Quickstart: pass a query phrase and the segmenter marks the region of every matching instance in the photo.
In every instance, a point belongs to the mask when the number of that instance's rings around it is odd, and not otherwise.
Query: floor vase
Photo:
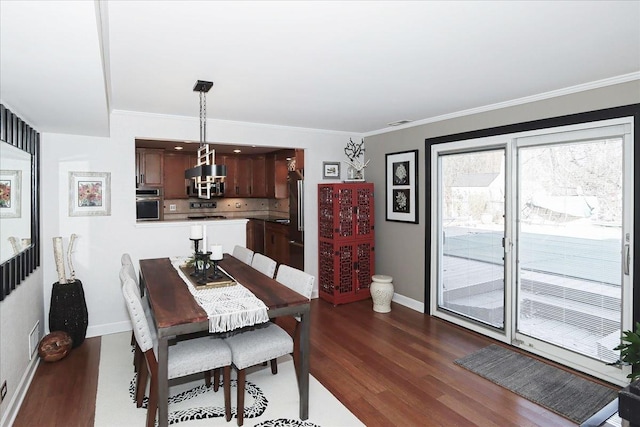
[[[56,331],[63,331],[69,334],[73,341],[73,348],[78,347],[84,341],[88,324],[88,314],[82,282],[79,280],[73,280],[75,281],[63,284],[57,282],[53,284],[49,316],[49,328],[51,332]]]

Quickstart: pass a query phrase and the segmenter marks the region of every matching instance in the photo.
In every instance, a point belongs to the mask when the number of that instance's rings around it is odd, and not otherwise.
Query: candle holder
[[[210,265],[209,257],[211,253],[209,252],[201,252],[197,254],[194,272],[192,275],[196,278],[196,282],[199,284],[205,284],[208,282],[207,277],[207,270],[209,269]]]
[[[202,264],[199,249],[199,242],[203,239],[191,238],[189,239],[194,242],[194,269],[193,273],[189,274],[193,277],[198,277],[202,276],[203,272]]]
[[[216,279],[220,279],[224,277],[223,276],[220,272],[218,268],[218,264],[219,260],[210,260],[210,265],[212,265],[213,269],[213,274],[209,275],[208,278],[216,280]]]

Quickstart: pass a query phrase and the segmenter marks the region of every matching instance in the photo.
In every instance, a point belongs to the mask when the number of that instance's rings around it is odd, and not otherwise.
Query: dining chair
[[[122,266],[119,274],[120,278],[121,286],[123,286],[126,278],[129,277],[136,283],[136,290],[139,297],[140,295],[138,280],[130,257],[128,253],[124,253],[121,258],[121,264]],[[134,356],[133,358],[134,372],[138,372],[138,368],[143,361],[143,356],[137,343],[133,331],[131,332],[131,345],[134,346]],[[143,308],[146,314],[148,314],[148,305],[143,304]]]
[[[312,295],[315,277],[305,272],[287,265],[280,265],[276,277],[276,281],[286,286],[310,300]],[[300,316],[294,316],[296,321],[294,332],[294,342],[299,343],[300,325]],[[294,363],[297,371],[299,364],[298,355],[298,351],[293,352]]]
[[[264,255],[259,253],[255,253],[252,260],[251,265],[253,268],[259,271],[264,274],[270,278],[273,278],[275,273],[277,263],[272,259]]]
[[[230,366],[232,362],[232,352],[223,339],[207,336],[181,341],[169,346],[168,363],[168,379],[171,380],[203,371],[207,377],[207,386],[210,386],[210,371],[214,371],[214,392],[219,389],[219,369],[223,369],[223,383],[226,421],[230,421],[231,417],[230,398]],[[125,277],[122,290],[131,321],[135,338],[145,358],[146,364],[140,365],[136,397],[137,407],[141,406],[149,374],[150,378],[149,398],[147,412],[147,427],[153,427],[155,423],[158,401],[157,391],[158,383],[158,364],[155,352],[157,341],[149,326],[149,322],[144,312],[140,298],[136,290],[136,283],[129,277]]]
[[[293,351],[293,340],[289,334],[275,323],[267,322],[267,323],[242,329],[223,339],[231,350],[233,366],[237,369],[237,425],[242,427],[244,416],[244,404],[246,368],[271,361],[272,375],[277,373],[276,358],[289,354]]]
[[[245,247],[236,244],[232,252],[233,257],[238,259],[248,265],[251,265],[254,254],[253,251]]]
[[[138,276],[133,265],[132,259],[128,253],[123,253],[121,257],[121,265],[131,277],[132,277],[136,284],[138,284],[139,283]]]

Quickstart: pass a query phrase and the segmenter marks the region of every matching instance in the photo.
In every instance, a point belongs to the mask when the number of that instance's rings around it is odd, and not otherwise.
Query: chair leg
[[[136,407],[142,407],[144,396],[148,379],[148,370],[146,365],[143,360],[138,366],[135,394],[136,400]]]
[[[243,426],[244,408],[245,383],[245,370],[238,370],[237,387],[237,426]]]
[[[273,375],[277,374],[278,371],[277,366],[277,359],[271,359],[270,364],[271,362],[271,370]]]
[[[226,420],[228,423],[231,419],[230,386],[230,370],[231,370],[230,366],[225,366],[223,369],[223,386],[224,390],[225,412]],[[218,378],[218,374],[216,374],[216,378]]]
[[[220,368],[217,368],[213,370],[214,382],[213,381],[214,387],[214,392],[217,392],[219,388],[220,382]],[[209,376],[211,375],[211,371],[209,371]],[[209,378],[209,385],[210,387],[210,382],[211,380]]]
[[[157,376],[151,374],[151,380],[149,396],[149,401],[147,411],[147,427],[155,427],[155,423],[157,412],[158,405],[157,384]]]

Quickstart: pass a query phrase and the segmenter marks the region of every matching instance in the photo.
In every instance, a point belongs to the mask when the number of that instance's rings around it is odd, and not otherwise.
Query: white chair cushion
[[[244,330],[224,339],[231,350],[233,363],[238,369],[242,369],[262,363],[293,352],[293,340],[289,334],[274,323],[269,322],[266,325]]]
[[[172,379],[210,370],[221,367],[231,365],[232,359],[232,352],[223,339],[207,336],[204,337],[180,341],[175,344],[169,346],[168,369],[168,378]]]
[[[264,255],[256,252],[253,256],[253,259],[251,263],[251,266],[262,273],[273,279],[277,263],[272,259]]]
[[[121,262],[122,268],[126,270],[126,271],[134,281],[138,284],[138,276],[130,256],[128,253],[124,253],[121,257]]]
[[[238,259],[248,265],[251,265],[254,254],[254,252],[248,248],[237,245],[233,248],[232,256]]]

